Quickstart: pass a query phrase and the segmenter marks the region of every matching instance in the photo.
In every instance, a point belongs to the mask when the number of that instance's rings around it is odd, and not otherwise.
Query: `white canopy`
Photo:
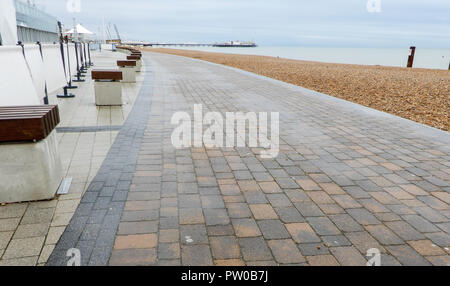
[[[79,23],[76,27],[76,33],[82,35],[82,34],[89,35],[95,34],[94,33],[88,30],[80,24]],[[67,34],[75,34],[75,29],[72,29],[68,31]]]
[[[17,36],[17,32],[16,13],[14,4],[12,0],[0,0],[0,33],[2,45],[16,45],[18,40]]]

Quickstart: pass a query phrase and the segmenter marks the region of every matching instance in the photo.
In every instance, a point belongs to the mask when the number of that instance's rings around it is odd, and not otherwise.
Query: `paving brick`
[[[169,243],[178,242],[180,238],[179,230],[177,229],[168,229],[164,230],[160,230],[159,233],[159,242],[162,243]]]
[[[305,217],[315,217],[324,216],[324,214],[317,205],[311,202],[304,202],[300,203],[296,203],[294,204],[298,211]]]
[[[375,216],[365,209],[348,209],[347,211],[349,215],[353,217],[356,221],[362,225],[373,225],[380,224],[380,222]]]
[[[299,179],[301,180],[296,180],[297,183],[303,190],[308,191],[318,191],[322,190],[320,186],[316,184],[313,180],[309,179]]]
[[[13,239],[27,238],[34,237],[40,237],[45,236],[48,232],[49,227],[49,223],[45,223],[43,224],[35,224],[23,225],[19,225],[14,235]]]
[[[307,195],[303,190],[296,189],[294,190],[286,190],[285,193],[293,203],[299,203],[307,201],[310,201],[309,197]]]
[[[197,194],[183,194],[178,196],[179,208],[201,208],[202,206],[200,196]]]
[[[157,201],[127,201],[125,205],[125,210],[128,211],[140,211],[151,210],[155,210],[160,208],[160,203]]]
[[[280,208],[276,208],[275,210],[278,215],[280,219],[283,223],[292,223],[305,222],[305,220],[301,215],[296,208],[292,207],[284,207]]]
[[[342,209],[339,205],[335,204],[319,204],[318,206],[322,211],[325,215],[346,214],[344,213],[346,213],[344,209]]]
[[[427,266],[431,265],[429,262],[408,245],[398,245],[396,246],[388,246],[387,249],[402,265],[407,266]]]
[[[6,260],[11,259],[15,259],[34,256],[39,256],[41,250],[44,243],[45,237],[35,237],[31,238],[15,239],[11,240],[8,246],[3,255],[2,259]]]
[[[257,223],[265,239],[282,239],[289,238],[291,237],[289,233],[287,231],[283,223],[282,223],[278,220],[260,220],[262,221],[257,221]]]
[[[38,259],[38,256],[33,256],[35,257],[26,257],[11,259],[5,259],[0,261],[0,266],[11,267],[28,267],[35,266]]]
[[[442,247],[447,247],[447,249],[450,245],[450,235],[446,233],[442,232],[438,232],[436,233],[426,233],[425,236],[436,244]]]
[[[359,203],[350,196],[348,195],[333,195],[332,197],[336,203],[340,205],[342,208],[347,209],[353,209],[362,207]]]
[[[435,256],[444,255],[446,254],[444,250],[443,250],[438,246],[433,243],[429,240],[420,240],[416,241],[408,241],[408,244],[416,251],[421,255],[424,256]]]
[[[428,221],[422,217],[418,215],[405,215],[401,217],[408,223],[420,232],[436,232],[440,230],[433,224]]]
[[[329,216],[329,217],[337,227],[339,229],[344,232],[353,232],[360,231],[363,229],[361,225],[355,221],[352,217],[347,214],[336,214],[338,215],[333,215]]]
[[[309,217],[311,218],[307,218],[307,220],[310,225],[315,231],[318,234],[322,236],[323,235],[338,235],[341,233],[340,231],[328,218],[324,217]]]
[[[203,214],[202,209],[199,209],[195,208],[193,209],[180,209],[179,212],[179,220],[180,224],[198,224],[205,223],[204,217]]]
[[[432,263],[433,266],[450,266],[450,255],[446,255],[442,256],[430,256],[426,257],[427,260]]]
[[[404,244],[404,241],[390,230],[390,229],[383,225],[368,225],[370,226],[365,226],[366,230],[374,237],[383,245],[387,245]]]
[[[227,225],[230,223],[230,219],[226,210],[224,209],[206,209],[203,211],[204,213],[206,224],[207,226],[220,225]]]
[[[187,266],[212,266],[213,264],[211,253],[209,246],[205,245],[183,245],[181,251],[182,265]]]
[[[227,259],[225,260],[215,260],[214,263],[215,266],[224,267],[244,266],[245,266],[245,262],[239,259]]]
[[[219,185],[220,190],[222,194],[222,195],[227,196],[239,195],[241,194],[239,186],[236,184],[229,184],[225,185]]]
[[[230,236],[234,235],[234,230],[232,226],[233,225],[221,225],[217,226],[209,226],[207,229],[209,237],[210,236]]]
[[[365,258],[360,254],[360,252],[353,247],[335,247],[330,249],[331,252],[340,264],[340,265],[345,266],[365,266],[367,262]]]
[[[353,245],[355,247],[362,253],[367,253],[368,250],[374,248],[380,250],[380,252],[384,253],[385,251],[384,247],[381,246],[378,241],[373,238],[368,232],[364,231],[359,231],[361,232],[356,232],[346,233],[345,235]]]
[[[246,203],[228,203],[226,204],[228,212],[230,218],[250,218],[252,215],[250,209]]]
[[[159,243],[158,246],[158,259],[165,259],[169,260],[174,259],[178,259],[181,257],[180,250],[180,244],[178,243]]]
[[[395,232],[401,238],[406,241],[411,240],[420,240],[425,238],[425,236],[416,230],[411,226],[407,223],[403,221],[396,221],[394,222],[389,222],[385,223],[385,225]]]
[[[182,225],[180,228],[180,237],[182,244],[190,245],[203,244],[207,244],[208,242],[208,238],[206,229],[205,225],[201,224],[197,225]]]
[[[414,208],[413,208],[416,212],[431,222],[435,223],[446,222],[449,220],[438,212],[429,207],[416,207]]]
[[[205,209],[221,209],[225,208],[225,205],[223,200],[221,196],[203,196],[201,197],[202,203],[202,207]]]
[[[307,194],[311,199],[311,200],[317,204],[334,204],[335,202],[326,192],[322,191],[310,191],[312,192],[307,192]]]
[[[232,223],[237,237],[255,237],[260,236],[262,235],[256,223],[253,219],[232,219]]]
[[[152,248],[156,247],[157,243],[157,235],[155,234],[143,234],[139,235],[131,235],[117,236],[116,239],[114,246],[114,249],[118,250],[127,249],[145,249]]]
[[[339,262],[331,255],[318,255],[316,256],[310,256],[306,257],[307,260],[309,265],[312,266],[340,266]]]
[[[272,240],[268,241],[268,245],[272,251],[276,261],[279,263],[302,263],[306,261],[302,255],[294,242],[290,239],[283,240]]]
[[[314,243],[321,242],[321,240],[314,231],[309,224],[305,223],[295,223],[291,224],[286,224],[285,226],[288,231],[289,232],[296,243]]]
[[[111,254],[111,259],[110,257],[109,265],[114,266],[150,266],[155,264],[157,259],[156,250],[155,248],[151,249],[135,249],[117,250],[113,250]]]
[[[267,204],[253,204],[249,206],[256,220],[279,219],[278,218],[278,217],[271,205]]]
[[[280,188],[285,189],[298,189],[299,187],[299,186],[296,182],[296,181],[290,178],[275,178],[276,181],[280,187]]]
[[[239,243],[243,257],[246,262],[255,261],[268,261],[273,259],[273,258],[265,240],[261,236],[256,238],[240,238]]]
[[[345,192],[338,184],[334,183],[320,183],[320,187],[327,193],[330,195],[341,195],[345,194]]]
[[[0,207],[0,219],[15,218],[21,218],[24,214],[27,208],[27,205],[25,204],[9,204],[11,205],[1,206]],[[0,220],[1,223],[3,221],[1,220]]]
[[[127,211],[123,212],[122,219],[120,220],[125,221],[146,221],[157,220],[159,217],[159,212],[156,210],[151,210],[149,211]]]
[[[220,237],[210,237],[210,244],[213,257],[220,260],[238,258],[240,257],[240,248],[238,242],[236,238],[232,236],[224,236]]]
[[[259,191],[261,190],[259,185],[258,185],[256,181],[250,180],[246,180],[242,181],[238,181],[238,183],[240,190],[244,192],[255,191]]]
[[[119,224],[118,233],[118,235],[143,234],[145,234],[156,233],[158,230],[158,222],[156,221],[142,221],[140,222],[123,222]]]
[[[264,193],[269,194],[280,193],[281,191],[281,189],[279,185],[275,182],[261,182],[263,183],[259,183],[259,186]]]

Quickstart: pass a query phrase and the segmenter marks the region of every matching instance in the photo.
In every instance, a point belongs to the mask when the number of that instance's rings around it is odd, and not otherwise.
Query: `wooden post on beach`
[[[408,58],[408,62],[407,66],[408,68],[412,68],[413,66],[414,59],[416,47],[412,46],[411,48],[410,46],[410,51],[411,53],[409,57]]]

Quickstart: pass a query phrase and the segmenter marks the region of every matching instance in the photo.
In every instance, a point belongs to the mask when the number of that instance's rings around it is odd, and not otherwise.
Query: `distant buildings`
[[[33,43],[37,42],[48,43],[58,41],[58,20],[54,17],[44,12],[28,1],[10,0],[2,0],[0,3],[0,45],[16,45],[18,41],[25,43]]]
[[[16,10],[17,32],[18,40],[24,43],[37,42],[54,42],[58,41],[58,20],[54,17],[44,12],[28,2],[14,0],[14,3]]]

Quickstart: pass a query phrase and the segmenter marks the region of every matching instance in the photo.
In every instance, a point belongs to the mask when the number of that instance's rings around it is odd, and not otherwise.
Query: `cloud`
[[[123,38],[156,42],[209,42],[233,40],[254,40],[263,45],[309,45],[334,46],[402,47],[407,46],[413,43],[425,47],[450,48],[450,0],[381,0],[381,13],[369,13],[366,9],[366,0],[348,0],[344,1],[328,0],[270,0],[114,0],[81,0],[82,13],[72,15],[66,11],[66,0],[36,0],[37,3],[46,7],[46,11],[60,18],[67,26],[71,26],[73,17],[93,31],[99,33],[104,16],[106,24],[112,23],[117,25]]]

